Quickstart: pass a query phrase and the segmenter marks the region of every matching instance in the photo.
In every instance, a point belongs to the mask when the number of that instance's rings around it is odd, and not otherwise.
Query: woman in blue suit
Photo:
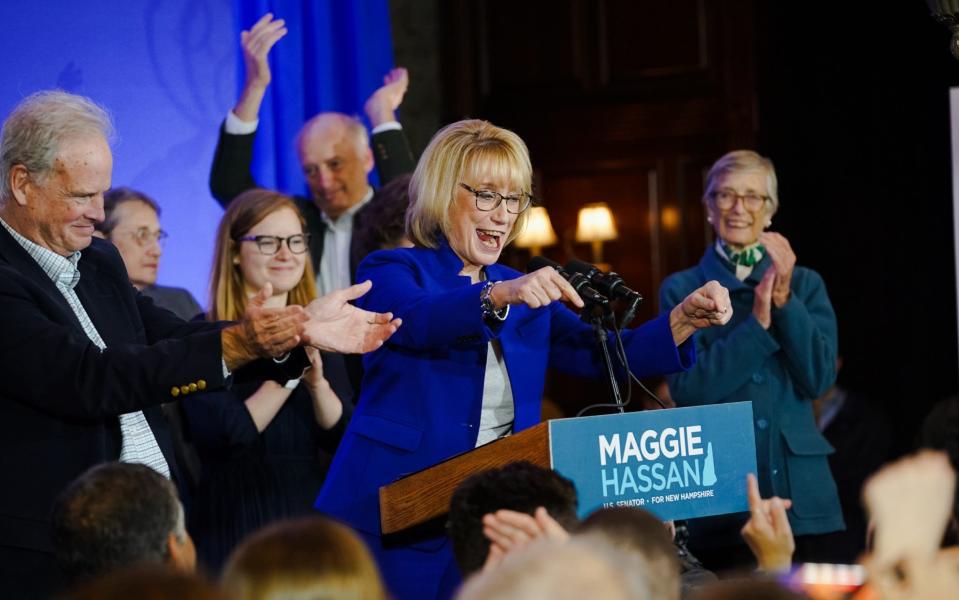
[[[365,308],[391,312],[405,324],[381,349],[364,357],[365,371],[360,399],[316,504],[318,509],[350,524],[365,536],[396,599],[446,597],[458,581],[448,542],[441,534],[396,544],[381,537],[377,489],[400,477],[537,423],[547,366],[585,377],[601,377],[604,372],[589,326],[557,300],[583,306],[575,290],[550,266],[525,275],[496,263],[505,245],[517,236],[527,220],[532,171],[527,148],[517,135],[480,120],[457,121],[438,132],[426,149],[411,180],[407,233],[415,247],[372,253],[360,266],[357,280],[373,280],[372,292],[359,301]],[[688,340],[696,329],[727,322],[731,315],[727,291],[713,281],[692,292],[674,311],[622,335],[631,367],[638,376],[685,370],[694,362],[693,344]]]
[[[837,323],[822,278],[814,271],[796,265],[796,258],[786,237],[767,230],[779,205],[776,177],[772,162],[754,152],[741,150],[722,156],[709,170],[703,202],[717,238],[696,267],[669,276],[661,287],[661,307],[667,311],[681,302],[686,294],[708,280],[717,280],[730,290],[735,316],[727,327],[711,329],[696,338],[697,365],[684,373],[668,377],[672,396],[678,406],[745,401],[753,402],[758,476],[762,497],[777,496],[793,500],[788,515],[793,532],[797,537],[797,558],[815,561],[815,546],[829,541],[817,535],[844,529],[836,488],[826,458],[834,450],[816,428],[811,403],[831,386],[836,377]],[[740,557],[752,560],[738,535],[747,515],[726,517],[690,523],[693,548],[709,567],[708,558],[717,557],[713,568],[735,565]]]

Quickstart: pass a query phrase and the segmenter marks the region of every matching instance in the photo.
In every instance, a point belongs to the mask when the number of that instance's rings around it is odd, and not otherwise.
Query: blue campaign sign
[[[756,456],[751,402],[733,403],[549,421],[552,468],[573,481],[578,491],[580,518],[599,508],[615,506],[637,506],[650,511],[663,520],[692,518],[746,511],[748,507],[746,491],[746,473],[756,473]]]

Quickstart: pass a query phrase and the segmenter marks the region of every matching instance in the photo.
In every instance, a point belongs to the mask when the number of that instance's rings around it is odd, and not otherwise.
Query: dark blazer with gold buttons
[[[169,437],[159,404],[201,391],[224,386],[219,324],[184,321],[137,292],[130,284],[122,260],[112,244],[96,239],[83,253],[78,265],[82,277],[74,290],[107,347],[102,353],[89,339],[63,296],[39,266],[4,228],[0,230],[0,484],[0,547],[50,552],[49,521],[54,498],[76,477],[95,464],[120,458],[121,438],[118,415],[142,409],[175,478],[178,473]]]

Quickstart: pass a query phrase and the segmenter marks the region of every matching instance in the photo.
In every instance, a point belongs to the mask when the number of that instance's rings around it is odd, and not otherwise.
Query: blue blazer
[[[515,407],[514,431],[524,430],[539,422],[547,367],[589,378],[604,376],[605,368],[593,342],[592,329],[558,301],[536,310],[523,305],[512,306],[506,321],[491,325],[483,320],[479,301],[482,284],[472,284],[469,277],[458,275],[464,264],[444,241],[438,249],[410,248],[371,253],[360,266],[357,281],[373,280],[372,290],[357,302],[365,309],[391,313],[403,319],[403,325],[381,348],[365,357],[365,372],[360,399],[315,506],[369,534],[380,535],[378,488],[402,476],[422,469],[475,447],[480,418],[488,342],[499,339],[508,371]],[[685,370],[695,361],[694,346],[689,340],[677,349],[667,320],[664,315],[622,336],[632,371],[639,377]],[[489,281],[513,279],[523,274],[504,266],[492,265],[485,269]]]
[[[668,378],[674,401],[681,406],[744,401],[752,401],[760,488],[764,497],[774,495],[792,499],[793,505],[788,513],[794,535],[814,534],[840,530],[844,525],[836,488],[826,458],[834,449],[816,428],[811,403],[834,383],[836,375],[837,335],[836,318],[821,277],[809,268],[795,267],[791,283],[791,297],[783,307],[772,309],[772,325],[765,331],[752,314],[754,289],[772,263],[767,255],[744,281],[739,281],[714,248],[708,248],[698,266],[672,275],[661,284],[661,310],[668,311],[690,292],[713,278],[729,290],[734,313],[727,326],[710,328],[696,335],[697,364],[688,372]]]

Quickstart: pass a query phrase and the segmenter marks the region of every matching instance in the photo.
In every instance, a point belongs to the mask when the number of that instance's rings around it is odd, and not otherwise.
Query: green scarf
[[[721,246],[729,261],[734,265],[740,265],[746,267],[752,267],[762,260],[765,255],[765,249],[762,245],[757,243],[754,245],[747,247],[740,251],[735,251],[729,246],[722,242]]]

